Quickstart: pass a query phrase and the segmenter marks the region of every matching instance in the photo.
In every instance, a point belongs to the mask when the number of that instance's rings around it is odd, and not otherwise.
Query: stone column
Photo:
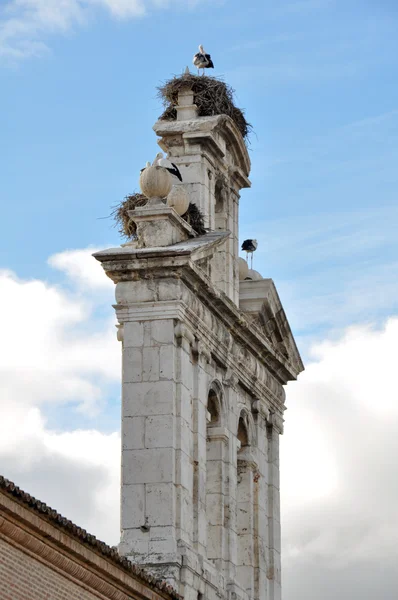
[[[177,528],[176,509],[178,492],[175,472],[176,454],[179,448],[177,441],[179,423],[175,416],[177,411],[175,374],[177,358],[173,319],[156,319],[152,320],[127,320],[123,322],[122,391],[122,462],[121,533],[120,553],[131,557],[137,563],[152,564],[161,553],[164,563],[177,564]],[[162,569],[158,571],[173,581],[179,569]]]
[[[281,429],[281,424],[275,415],[272,415],[267,428],[268,454],[268,565],[267,574],[269,590],[269,599],[276,600],[281,600],[281,535],[280,512],[279,460],[279,436]]]

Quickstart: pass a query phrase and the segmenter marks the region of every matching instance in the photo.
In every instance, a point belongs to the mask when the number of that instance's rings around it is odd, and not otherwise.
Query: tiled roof
[[[165,582],[159,580],[125,558],[120,555],[115,547],[111,547],[72,522],[53,509],[22,490],[12,482],[0,475],[0,490],[14,497],[49,521],[54,525],[59,527],[78,540],[82,543],[98,551],[117,565],[141,580],[145,584],[152,588],[167,594],[176,600],[181,600],[181,597],[172,586]]]

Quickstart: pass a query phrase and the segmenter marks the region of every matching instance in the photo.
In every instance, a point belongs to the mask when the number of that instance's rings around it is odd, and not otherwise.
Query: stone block
[[[222,526],[208,526],[207,543],[207,558],[212,560],[220,558],[222,556],[223,528]]]
[[[207,493],[219,493],[223,482],[223,474],[222,463],[219,461],[207,461],[206,478],[206,489]]]
[[[166,301],[175,300],[178,295],[178,287],[176,284],[176,282],[171,279],[164,280],[159,280],[158,285],[158,299],[162,301]]]
[[[145,448],[158,448],[175,447],[175,440],[174,423],[175,417],[172,415],[156,415],[152,416],[148,416],[145,420]]]
[[[181,484],[184,488],[192,492],[193,490],[193,466],[191,457],[186,454],[180,450],[176,450],[177,481],[177,483]]]
[[[123,454],[123,458],[122,481],[123,485],[127,484],[144,483],[165,483],[173,481],[175,460],[174,450],[170,448],[155,448],[157,449],[126,450]]]
[[[206,510],[208,517],[208,521],[210,525],[223,525],[224,519],[224,496],[219,493],[208,493],[206,496]]]
[[[117,302],[121,304],[127,304],[141,302],[148,302],[157,300],[153,285],[146,281],[141,280],[139,281],[133,281],[119,282],[116,286],[115,294]]]
[[[177,544],[175,538],[170,538],[162,540],[149,540],[148,550],[150,555],[161,555],[153,558],[160,560],[159,558],[163,559],[164,554],[174,554],[177,550]]]
[[[124,349],[131,347],[142,347],[143,343],[143,322],[124,322]]]
[[[159,540],[166,539],[171,537],[175,537],[176,534],[174,526],[151,526],[149,534],[151,540]]]
[[[174,319],[167,319],[163,320],[159,319],[155,320],[151,323],[151,331],[152,345],[165,344],[174,344]]]
[[[173,414],[175,407],[175,384],[171,381],[160,381],[156,382],[129,383],[123,386],[123,416],[144,416],[168,414]]]
[[[184,419],[180,417],[176,421],[176,435],[175,448],[178,450],[182,450],[187,456],[192,456],[193,448],[193,439],[190,427]]]
[[[155,347],[150,347],[148,348],[143,348],[142,354],[143,358],[142,367],[142,381],[159,381],[159,348]]]
[[[237,502],[237,518],[236,522],[237,532],[239,535],[247,533],[252,531],[253,523],[253,515],[252,506],[250,502]]]
[[[175,491],[174,484],[170,483],[162,484],[157,483],[155,484],[146,484],[146,514],[148,525],[153,526],[158,528],[163,527],[171,527],[175,521]]]
[[[159,378],[167,380],[175,380],[175,353],[174,346],[169,345],[165,345],[159,348]]]
[[[128,450],[145,448],[145,417],[125,417],[122,421],[122,450]]]
[[[185,386],[181,384],[176,384],[179,386],[180,400],[180,405],[178,410],[177,415],[182,417],[186,422],[191,423],[192,421],[192,392],[188,390]]]
[[[122,377],[123,383],[133,383],[142,381],[143,371],[142,350],[139,348],[130,347],[124,349],[122,359]]]
[[[125,485],[122,487],[121,498],[121,529],[127,529],[138,528],[145,524],[145,488],[144,484],[136,484],[132,485]]]
[[[254,571],[252,566],[238,565],[236,571],[236,577],[239,584],[248,594],[250,598],[252,595],[254,580]]]

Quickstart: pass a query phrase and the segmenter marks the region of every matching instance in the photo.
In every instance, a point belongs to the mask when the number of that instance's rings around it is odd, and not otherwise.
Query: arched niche
[[[223,557],[226,535],[224,526],[225,516],[224,500],[226,491],[225,487],[226,483],[225,461],[228,450],[227,446],[228,438],[225,434],[223,426],[223,395],[222,388],[218,381],[213,381],[208,390],[207,407],[206,450],[206,510],[207,532],[207,558],[218,568],[222,569]]]

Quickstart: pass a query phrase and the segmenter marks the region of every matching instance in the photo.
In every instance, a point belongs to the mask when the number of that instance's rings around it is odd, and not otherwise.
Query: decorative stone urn
[[[238,260],[239,276],[239,280],[245,280],[248,275],[249,270],[248,265],[245,259],[239,256]]]
[[[187,212],[189,205],[189,199],[188,194],[186,190],[181,184],[177,186],[173,186],[170,192],[167,197],[167,205],[171,207],[176,211],[178,215],[182,216]]]
[[[142,193],[149,199],[148,205],[160,204],[164,198],[168,195],[172,187],[172,181],[171,176],[167,170],[163,167],[155,166],[151,166],[144,169],[140,175],[139,182]]]

